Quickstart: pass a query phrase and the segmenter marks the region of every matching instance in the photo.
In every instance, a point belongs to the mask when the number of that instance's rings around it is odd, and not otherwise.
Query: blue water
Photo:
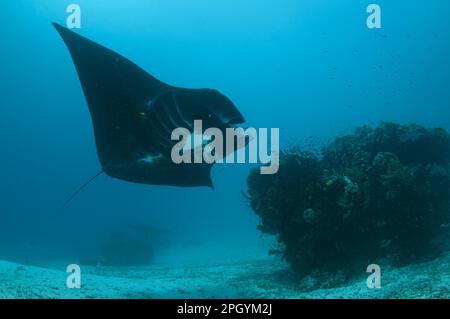
[[[62,254],[77,245],[92,243],[128,223],[146,225],[170,231],[171,243],[201,243],[207,241],[238,243],[245,249],[258,246],[260,235],[256,228],[258,221],[240,192],[245,189],[249,165],[216,165],[213,170],[214,190],[206,188],[184,188],[138,185],[101,176],[77,197],[57,221],[51,217],[74,189],[100,170],[89,113],[73,63],[64,44],[52,26],[53,21],[65,25],[67,5],[75,1],[82,8],[82,28],[75,31],[122,54],[161,80],[176,86],[195,88],[206,87],[218,89],[232,100],[252,127],[279,127],[281,147],[301,146],[312,149],[363,124],[375,124],[381,121],[416,122],[426,126],[441,126],[450,131],[450,20],[448,16],[450,4],[447,0],[377,0],[382,9],[382,30],[369,30],[366,25],[368,1],[320,0],[286,0],[278,1],[246,0],[162,0],[140,1],[105,0],[93,1],[16,0],[0,2],[1,43],[0,58],[0,177],[0,257],[8,259],[32,259],[30,246]]]

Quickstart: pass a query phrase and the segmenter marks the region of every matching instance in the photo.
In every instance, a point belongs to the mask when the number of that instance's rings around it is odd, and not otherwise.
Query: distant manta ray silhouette
[[[224,95],[213,89],[190,89],[171,86],[160,81],[126,58],[58,24],[53,23],[69,50],[76,68],[92,119],[98,157],[102,168],[100,172],[76,190],[57,212],[57,217],[76,195],[98,176],[104,173],[111,177],[130,182],[146,184],[180,186],[184,187],[205,186],[213,188],[210,171],[213,164],[201,163],[190,164],[186,163],[175,164],[171,158],[171,149],[178,141],[171,141],[171,132],[178,127],[188,128],[193,133],[194,120],[202,120],[203,128],[215,127],[223,130],[246,121],[232,102]]]

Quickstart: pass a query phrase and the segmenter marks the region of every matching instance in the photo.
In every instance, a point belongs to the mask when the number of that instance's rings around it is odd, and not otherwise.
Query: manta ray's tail
[[[102,170],[83,184],[67,199],[54,216],[54,218],[57,218],[72,200],[87,186],[94,180],[99,176],[104,173],[104,172],[103,168]]]

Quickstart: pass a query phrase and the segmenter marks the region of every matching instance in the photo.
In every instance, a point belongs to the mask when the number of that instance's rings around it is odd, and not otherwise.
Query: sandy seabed
[[[67,273],[64,266],[41,267],[21,264],[0,260],[0,298],[184,298],[354,298],[450,298],[450,252],[433,260],[400,268],[391,268],[382,270],[382,287],[378,289],[369,289],[366,285],[366,277],[362,276],[339,288],[319,289],[306,291],[302,285],[291,280],[287,280],[285,275],[287,266],[277,258],[254,252],[246,254],[246,258],[224,258],[211,262],[175,261],[169,257],[156,262],[152,266],[136,268],[121,268],[81,266],[81,289],[71,289],[66,286]]]

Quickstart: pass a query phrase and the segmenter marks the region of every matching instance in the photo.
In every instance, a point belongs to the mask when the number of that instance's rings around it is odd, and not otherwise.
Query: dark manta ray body
[[[171,141],[171,132],[178,127],[188,128],[192,133],[194,120],[202,120],[203,128],[215,127],[223,130],[245,121],[241,114],[230,100],[216,90],[208,89],[193,89],[179,88],[163,83],[126,58],[58,24],[54,24],[69,50],[76,68],[89,108],[93,124],[98,156],[103,172],[112,177],[136,183],[192,187],[193,186],[212,186],[210,171],[212,164],[189,163],[174,164],[171,158],[171,150],[176,141]]]

